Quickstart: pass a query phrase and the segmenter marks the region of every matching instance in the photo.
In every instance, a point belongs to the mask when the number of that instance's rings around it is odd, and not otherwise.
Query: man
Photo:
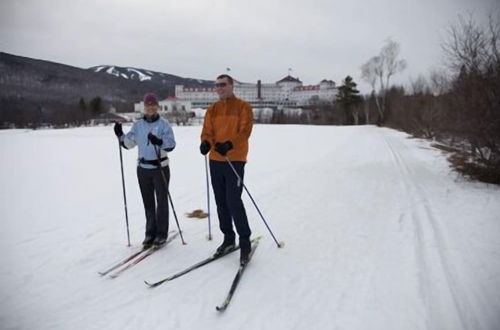
[[[164,245],[167,239],[169,224],[168,195],[168,186],[170,175],[168,153],[174,149],[176,144],[173,132],[169,122],[158,114],[159,106],[157,96],[153,93],[147,93],[144,98],[144,116],[135,122],[129,132],[124,135],[121,123],[115,123],[114,130],[122,145],[126,150],[138,146],[138,157],[137,176],[145,210],[146,220],[145,238],[142,244],[146,247],[154,246],[158,248]],[[160,173],[159,164],[164,174]]]
[[[244,176],[244,167],[247,161],[248,143],[253,124],[253,114],[250,104],[234,96],[234,86],[233,79],[228,75],[224,74],[217,77],[215,87],[219,100],[210,106],[206,112],[201,138],[200,153],[206,155],[209,151],[211,180],[216,202],[220,228],[224,236],[223,242],[217,249],[215,255],[221,255],[235,246],[235,234],[233,228],[233,221],[239,236],[240,256],[240,264],[248,263],[251,247],[250,237],[251,233],[246,213],[241,197],[243,186],[227,161],[229,160],[242,180]]]

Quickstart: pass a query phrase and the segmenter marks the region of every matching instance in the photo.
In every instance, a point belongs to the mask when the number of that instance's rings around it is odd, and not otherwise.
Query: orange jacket
[[[252,131],[253,121],[253,112],[250,104],[238,98],[233,95],[225,101],[220,100],[211,105],[207,110],[205,115],[202,133],[201,134],[201,141],[207,140],[212,147],[209,156],[210,160],[221,161],[225,161],[225,158],[215,151],[215,144],[219,142],[231,141],[234,148],[227,153],[227,157],[232,161],[241,161],[246,162],[248,151],[248,140]]]

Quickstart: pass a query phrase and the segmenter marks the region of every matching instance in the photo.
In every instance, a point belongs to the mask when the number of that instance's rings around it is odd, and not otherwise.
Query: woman
[[[128,133],[124,135],[121,123],[115,123],[114,130],[122,145],[126,150],[138,146],[138,158],[137,175],[145,210],[146,222],[145,238],[142,244],[146,247],[152,246],[159,248],[165,244],[168,234],[169,223],[168,200],[168,186],[170,175],[168,153],[174,149],[176,144],[173,132],[170,123],[158,114],[159,109],[158,98],[154,93],[147,93],[144,97],[144,116],[135,122]],[[164,177],[160,171],[160,167],[164,174]]]

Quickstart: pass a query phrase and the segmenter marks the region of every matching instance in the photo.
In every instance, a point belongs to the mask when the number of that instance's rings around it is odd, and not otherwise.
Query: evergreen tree
[[[102,113],[103,112],[103,108],[102,99],[98,96],[94,98],[89,102],[89,104],[90,110],[93,117],[95,117]]]
[[[87,111],[87,106],[83,97],[81,97],[79,101],[79,112],[80,124],[87,124],[87,123],[89,119],[89,115]]]
[[[356,89],[357,85],[353,80],[352,76],[348,76],[342,81],[342,85],[338,87],[337,98],[337,102],[344,111],[345,113],[345,125],[351,125],[355,123],[355,120],[353,110],[362,102],[362,98],[359,94],[360,92]]]

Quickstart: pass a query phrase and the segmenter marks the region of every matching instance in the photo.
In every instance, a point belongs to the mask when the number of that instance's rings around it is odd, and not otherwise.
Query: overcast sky
[[[369,89],[360,79],[360,66],[371,57],[377,54],[387,38],[391,38],[401,44],[401,55],[408,63],[408,68],[394,80],[403,84],[442,65],[441,41],[446,37],[445,28],[457,20],[458,15],[472,13],[477,20],[482,20],[491,12],[499,12],[500,0],[248,0],[65,0],[0,0],[0,51],[67,64],[83,68],[104,64],[137,67],[194,78],[213,79],[229,67],[234,78],[246,82],[275,82],[288,74],[288,69],[305,84],[316,84],[325,77],[339,83],[347,75],[353,76],[365,93]]]

